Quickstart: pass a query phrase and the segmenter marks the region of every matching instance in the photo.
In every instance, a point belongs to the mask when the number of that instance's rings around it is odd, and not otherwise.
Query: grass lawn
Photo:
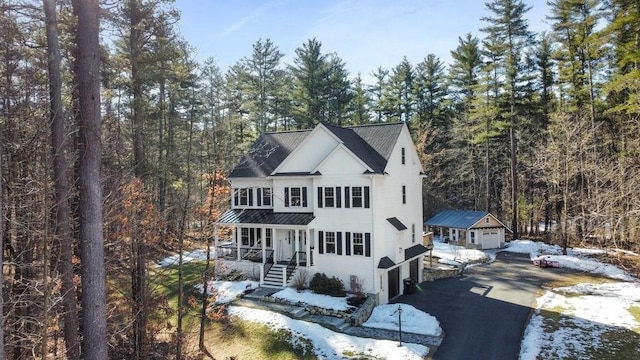
[[[637,320],[639,325],[632,329],[595,322],[573,315],[574,310],[568,301],[567,305],[541,308],[539,314],[546,339],[542,343],[542,348],[537,359],[596,359],[600,360],[629,359],[640,359],[640,306],[631,306],[626,310]],[[582,283],[600,284],[616,282],[614,280],[586,275],[567,275],[563,280],[548,284],[549,291],[553,291],[553,288],[573,286]],[[569,299],[576,299],[584,295],[561,294]],[[603,308],[598,311],[608,312],[607,308]]]
[[[312,351],[312,343],[303,340],[291,345],[291,334],[286,330],[274,331],[267,326],[232,318],[219,321],[208,320],[205,336],[205,345],[213,357],[217,359],[259,359],[272,360],[317,359]],[[162,311],[160,322],[169,323],[175,328],[177,322],[178,290],[178,270],[176,266],[161,268],[155,268],[150,275],[154,279],[151,285],[156,292],[166,297],[169,308],[175,310],[168,314]],[[197,351],[199,325],[200,303],[194,308],[187,305],[186,315],[183,321],[187,344],[186,349],[196,355]],[[198,298],[199,293],[192,287],[202,282],[202,275],[205,268],[205,263],[195,261],[183,264],[183,275],[185,299],[191,296]]]

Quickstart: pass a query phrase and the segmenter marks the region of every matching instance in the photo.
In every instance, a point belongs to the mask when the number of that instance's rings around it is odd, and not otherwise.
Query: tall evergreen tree
[[[293,101],[295,118],[298,123],[298,128],[311,128],[314,124],[325,120],[325,95],[326,84],[329,72],[328,67],[328,55],[322,53],[322,46],[319,40],[312,38],[307,41],[300,47],[295,50],[296,57],[294,59],[294,63],[290,68],[294,78]]]
[[[275,120],[276,113],[275,106],[276,98],[279,84],[278,79],[282,70],[279,69],[280,61],[284,55],[280,52],[275,44],[269,39],[264,40],[260,39],[253,45],[253,49],[251,57],[245,57],[242,62],[246,71],[241,77],[244,84],[243,88],[249,98],[247,106],[248,116],[255,125],[257,131],[261,133],[276,127]]]
[[[518,110],[517,105],[517,99],[522,80],[521,76],[523,63],[522,56],[525,49],[533,44],[533,35],[528,29],[528,24],[524,16],[532,7],[526,6],[522,0],[495,0],[486,4],[487,9],[492,12],[493,16],[481,18],[489,25],[481,30],[497,38],[504,48],[505,59],[503,65],[505,77],[505,90],[508,95],[508,108],[507,118],[510,124],[509,130],[510,148],[511,192],[511,209],[512,221],[511,226],[514,238],[518,239],[518,202],[517,149],[516,138]]]
[[[100,93],[99,18],[100,8],[97,0],[74,0],[73,7],[78,20],[76,34],[77,50],[76,67],[79,90],[79,132],[80,142],[79,203],[80,215],[79,223],[82,285],[83,332],[82,349],[84,359],[108,359],[106,308],[106,279],[103,237],[103,203],[100,173],[101,159],[101,132]]]

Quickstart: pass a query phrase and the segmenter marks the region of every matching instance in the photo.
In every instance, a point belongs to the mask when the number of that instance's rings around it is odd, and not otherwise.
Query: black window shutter
[[[349,208],[350,206],[350,187],[347,186],[344,188],[345,208]]]
[[[253,206],[253,188],[248,188],[247,190],[248,202],[249,206]]]
[[[346,245],[345,248],[345,255],[351,255],[351,233],[347,232],[345,234]]]
[[[238,206],[239,204],[239,189],[234,189],[234,206]]]
[[[324,235],[323,231],[319,231],[318,233],[319,247],[319,254],[323,254],[324,252]]]
[[[337,255],[342,255],[342,232],[337,232],[336,235],[337,251]]]
[[[323,207],[323,189],[322,187],[318,187],[317,191],[318,191],[317,199],[318,201],[318,207],[321,208]]]
[[[261,188],[257,188],[257,194],[256,198],[257,202],[257,206],[262,206],[262,190]]]
[[[286,187],[284,189],[284,205],[285,207],[289,207],[289,189],[290,188]]]
[[[370,195],[369,186],[365,186],[364,189],[364,206],[365,208],[369,208],[370,206]]]
[[[303,187],[302,190],[302,205],[303,207],[307,207],[307,187]]]
[[[371,255],[371,238],[370,233],[365,233],[365,256],[370,257]]]
[[[341,187],[336,187],[335,191],[336,201],[336,207],[339,208],[341,207]]]

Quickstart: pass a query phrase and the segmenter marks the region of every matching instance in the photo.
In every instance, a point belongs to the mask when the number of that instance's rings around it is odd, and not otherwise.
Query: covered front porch
[[[275,214],[270,210],[229,210],[217,221],[216,226],[231,226],[231,236],[227,239],[216,239],[216,258],[232,265],[236,269],[247,272],[251,276],[258,277],[262,286],[286,287],[299,267],[308,267],[313,266],[313,260],[314,240],[311,225],[313,214],[295,214],[289,213]]]

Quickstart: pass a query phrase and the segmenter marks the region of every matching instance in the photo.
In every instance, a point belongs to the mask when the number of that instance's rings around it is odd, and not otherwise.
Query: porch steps
[[[265,276],[262,286],[279,288],[283,288],[282,282],[283,278],[282,279],[283,269],[286,269],[286,265],[277,264],[273,264],[269,271]]]

